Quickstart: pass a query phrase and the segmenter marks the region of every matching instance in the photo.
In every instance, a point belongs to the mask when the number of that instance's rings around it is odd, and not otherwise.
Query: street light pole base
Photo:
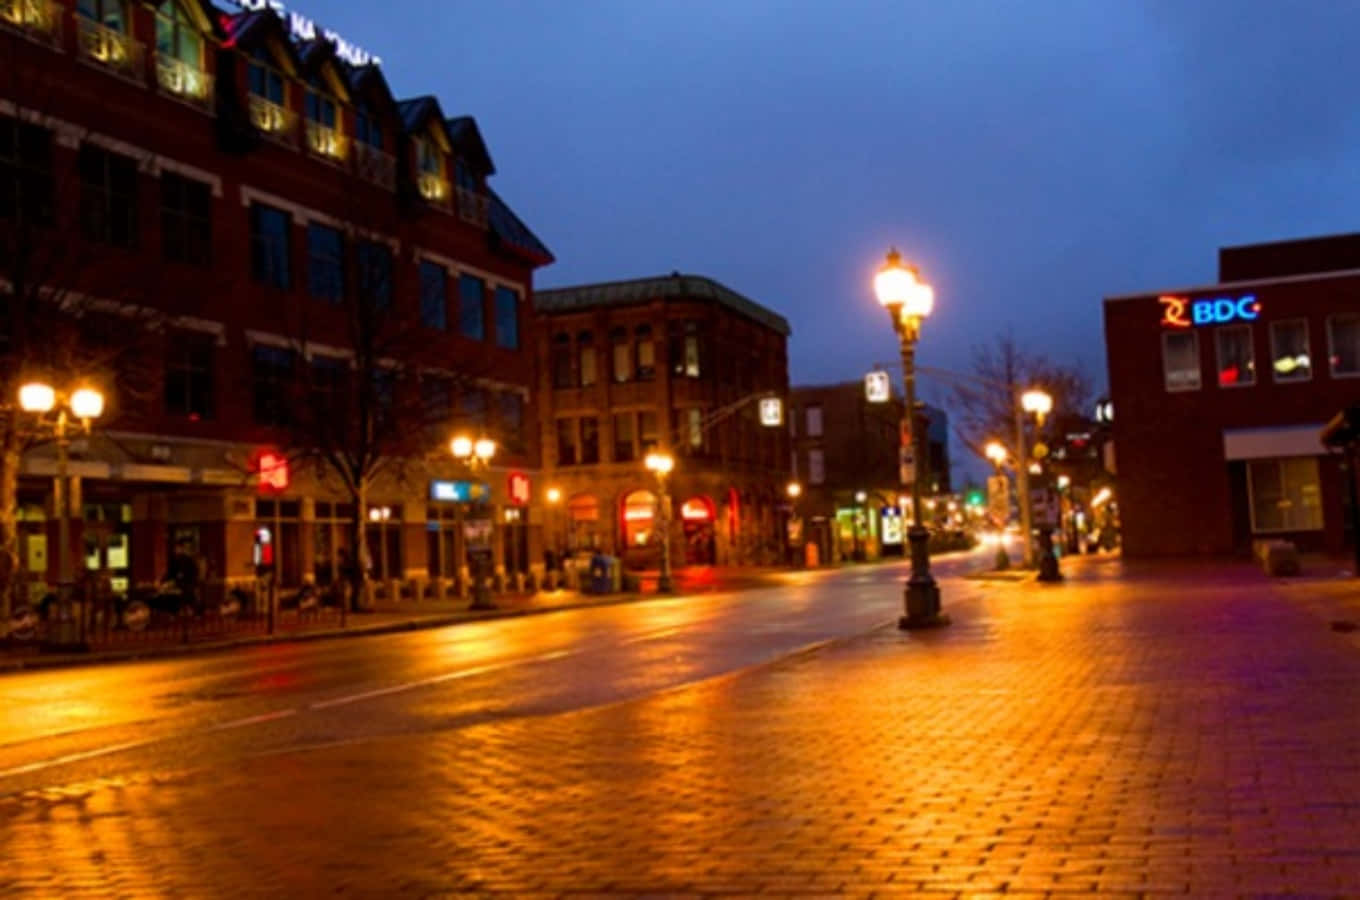
[[[912,576],[908,581],[904,591],[904,603],[906,614],[899,619],[899,629],[910,630],[939,627],[950,624],[950,618],[941,611],[940,593],[937,583],[929,574]]]
[[[947,626],[951,624],[951,619],[946,613],[938,612],[934,614],[921,617],[914,617],[910,615],[905,615],[899,618],[898,624],[899,630],[922,630]]]
[[[659,577],[657,585],[657,593],[668,594],[673,593],[674,589],[671,577],[668,575],[663,575]]]

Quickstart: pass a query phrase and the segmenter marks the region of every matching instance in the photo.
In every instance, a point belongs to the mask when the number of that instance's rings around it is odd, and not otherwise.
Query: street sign
[[[887,371],[877,370],[868,373],[865,377],[866,400],[871,403],[885,403],[889,401],[891,396],[891,383]]]
[[[780,397],[767,397],[761,399],[759,403],[759,413],[761,425],[767,427],[780,427],[783,423],[783,405]]]

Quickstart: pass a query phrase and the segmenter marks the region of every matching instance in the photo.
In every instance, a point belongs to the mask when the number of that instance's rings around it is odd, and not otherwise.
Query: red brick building
[[[1284,537],[1304,548],[1339,553],[1350,538],[1343,476],[1337,458],[1327,455],[1318,438],[1323,425],[1339,410],[1360,401],[1360,234],[1226,248],[1219,252],[1220,283],[1109,298],[1103,303],[1124,551],[1132,556],[1244,553],[1255,539]]]
[[[555,546],[567,552],[596,547],[621,556],[630,567],[657,565],[656,478],[643,464],[650,449],[667,449],[676,460],[669,487],[673,510],[672,557],[675,565],[772,563],[781,559],[790,453],[786,427],[763,427],[759,420],[760,397],[788,398],[787,339],[791,331],[786,319],[709,278],[675,273],[668,276],[537,291],[535,303],[541,322],[540,420],[544,437],[544,482],[560,490],[562,507],[553,528]]]
[[[0,230],[5,238],[1,290],[16,290],[16,271],[39,257],[60,262],[42,269],[52,291],[107,300],[95,332],[107,342],[140,341],[151,378],[141,391],[124,382],[102,384],[111,404],[94,435],[74,446],[79,516],[73,537],[77,561],[109,571],[119,591],[159,579],[173,541],[191,539],[217,587],[250,578],[261,555],[275,559],[283,585],[332,577],[354,515],[368,522],[367,552],[377,577],[411,584],[458,576],[465,560],[465,518],[492,530],[497,565],[522,570],[537,554],[537,448],[532,305],[533,273],[553,256],[487,184],[496,170],[473,118],[449,118],[434,97],[396,100],[376,63],[364,64],[351,45],[307,37],[309,23],[263,11],[222,10],[202,1],[22,0],[0,4]],[[303,418],[322,427],[342,384],[362,370],[364,352],[377,355],[375,427],[401,433],[399,464],[386,467],[360,511],[325,466],[307,459]],[[20,564],[38,580],[52,574],[51,446],[37,446],[22,459]],[[489,471],[470,473],[452,461],[447,440],[456,429],[499,440]],[[287,490],[263,497],[257,485],[262,450],[290,458],[295,466]],[[366,296],[388,337],[362,349],[351,310]],[[0,353],[7,399],[22,374]],[[107,371],[54,376],[111,379]],[[154,335],[141,325],[156,313]],[[332,425],[356,413],[335,412]]]

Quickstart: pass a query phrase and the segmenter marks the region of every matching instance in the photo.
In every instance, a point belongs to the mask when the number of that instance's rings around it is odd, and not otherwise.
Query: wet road
[[[0,796],[97,779],[219,765],[258,755],[371,740],[388,736],[441,732],[482,723],[551,714],[654,694],[777,658],[818,642],[862,633],[899,616],[905,563],[840,570],[789,573],[782,587],[660,600],[355,639],[262,646],[181,659],[21,673],[0,677]],[[983,568],[992,550],[938,559],[935,571],[944,576]]]

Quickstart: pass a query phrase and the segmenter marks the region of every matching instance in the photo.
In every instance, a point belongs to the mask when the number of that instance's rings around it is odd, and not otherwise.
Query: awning
[[[1258,429],[1236,429],[1223,431],[1224,455],[1227,461],[1324,455],[1325,451],[1318,440],[1323,423]]]

